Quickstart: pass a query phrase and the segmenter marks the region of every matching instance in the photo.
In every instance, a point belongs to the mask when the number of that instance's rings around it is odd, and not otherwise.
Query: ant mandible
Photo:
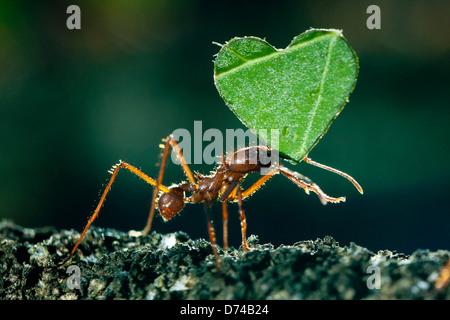
[[[275,151],[266,146],[254,146],[242,148],[230,153],[226,158],[222,154],[222,162],[214,172],[208,176],[197,173],[193,174],[188,165],[177,142],[171,134],[162,142],[165,142],[158,180],[153,179],[137,168],[125,162],[121,161],[109,171],[112,175],[104,191],[96,208],[67,259],[62,262],[59,266],[66,264],[73,256],[88,229],[98,215],[108,193],[120,170],[124,168],[130,171],[154,187],[151,207],[146,227],[138,234],[146,235],[150,231],[155,211],[156,204],[160,214],[165,221],[170,220],[180,212],[186,203],[204,203],[208,224],[208,231],[214,257],[218,271],[220,271],[220,266],[214,228],[208,210],[214,200],[218,200],[222,203],[223,221],[223,248],[228,249],[228,221],[227,202],[238,202],[241,225],[242,246],[245,251],[250,251],[246,239],[247,222],[243,207],[243,200],[255,192],[268,180],[276,174],[280,173],[300,187],[304,189],[307,194],[311,191],[315,192],[324,206],[327,202],[336,203],[345,201],[345,197],[334,198],[327,195],[313,182],[308,178],[284,166],[278,161],[273,161],[269,154]],[[166,164],[170,148],[172,148],[179,160],[188,181],[167,187],[162,184]],[[362,195],[363,191],[358,182],[349,175],[340,171],[313,161],[305,156],[304,161],[315,166],[334,172],[348,179],[358,190]],[[242,191],[241,183],[248,174],[260,171],[262,169],[267,169],[266,173],[247,189]]]

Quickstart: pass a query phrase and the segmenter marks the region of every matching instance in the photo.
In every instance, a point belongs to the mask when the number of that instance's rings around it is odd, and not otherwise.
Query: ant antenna
[[[363,193],[363,189],[355,179],[349,175],[343,172],[325,165],[321,164],[311,160],[310,158],[306,157],[304,158],[305,162],[306,162],[317,167],[330,171],[342,176],[351,182],[362,195]]]

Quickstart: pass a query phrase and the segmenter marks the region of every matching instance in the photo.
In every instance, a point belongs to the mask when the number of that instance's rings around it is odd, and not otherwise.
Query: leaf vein
[[[248,60],[244,58],[238,54],[233,50],[226,47],[229,50],[242,60],[246,61],[238,66],[224,72],[215,75],[215,79],[226,75],[226,74],[234,72],[242,68],[246,67],[250,64],[255,64],[266,60],[279,55],[284,54],[288,52],[310,44],[320,40],[325,37],[332,37],[334,36],[329,34],[325,34],[301,43],[300,43],[288,48],[284,49],[276,49],[277,51],[267,55],[257,58]]]
[[[306,155],[307,150],[305,150],[305,146],[311,132],[312,125],[314,121],[320,103],[322,99],[323,89],[325,80],[328,73],[329,66],[331,58],[332,49],[335,43],[337,38],[333,38],[329,45],[325,64],[321,79],[319,86],[319,90],[317,95],[317,99],[314,105],[310,114],[310,120],[307,127],[305,131],[302,145],[300,149],[302,154]]]
[[[240,54],[238,53],[234,50],[228,47],[226,47],[226,49],[236,56],[238,58],[243,61],[244,61],[244,63],[249,61],[249,59],[247,59]]]

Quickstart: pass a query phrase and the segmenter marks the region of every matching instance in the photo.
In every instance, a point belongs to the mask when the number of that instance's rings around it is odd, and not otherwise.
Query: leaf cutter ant
[[[223,248],[228,249],[228,219],[227,202],[238,202],[241,225],[242,246],[245,251],[250,251],[246,238],[247,222],[243,207],[243,200],[250,196],[274,175],[280,173],[303,189],[307,194],[311,191],[317,194],[323,205],[329,202],[334,203],[345,201],[345,197],[334,198],[327,195],[313,182],[309,178],[287,168],[278,161],[271,161],[270,153],[275,151],[266,146],[254,146],[242,148],[230,153],[226,157],[222,154],[222,162],[212,174],[204,175],[197,173],[192,173],[183,155],[181,150],[173,136],[169,135],[164,141],[162,157],[158,179],[153,179],[137,168],[128,163],[121,161],[109,171],[112,175],[104,190],[97,206],[72,250],[68,258],[62,262],[59,266],[66,264],[73,256],[88,229],[98,215],[108,193],[121,168],[125,168],[130,171],[154,187],[154,191],[149,215],[146,226],[140,234],[145,235],[150,231],[156,206],[163,219],[167,221],[180,213],[186,203],[203,203],[207,219],[208,232],[217,269],[220,273],[220,265],[217,249],[215,233],[211,218],[208,210],[215,199],[222,203],[223,228]],[[169,187],[163,186],[163,178],[170,147],[174,151],[178,158],[187,180]],[[313,161],[305,156],[304,161],[310,164],[338,174],[349,180],[362,195],[363,191],[359,184],[349,175],[340,171]],[[259,172],[263,167],[268,171],[246,190],[242,189],[241,183],[249,173]]]

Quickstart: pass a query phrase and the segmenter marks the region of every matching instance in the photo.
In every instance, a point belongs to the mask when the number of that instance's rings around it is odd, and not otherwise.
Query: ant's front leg
[[[223,227],[223,249],[228,249],[228,217],[227,202],[226,200],[222,202],[222,209]]]
[[[322,191],[318,185],[313,182],[307,177],[302,175],[297,172],[291,170],[284,166],[279,165],[280,172],[286,177],[300,187],[304,189],[307,194],[311,191],[315,192],[318,196],[322,204],[325,205],[329,202],[334,203],[345,202],[346,198],[342,197],[335,198],[329,196]]]
[[[241,223],[242,246],[246,252],[250,250],[246,239],[247,223],[246,216],[243,207],[243,200],[255,192],[260,188],[273,176],[279,172],[278,168],[273,168],[259,179],[251,186],[247,190],[242,191],[240,187],[240,183],[237,184],[235,191],[231,192],[230,197],[223,202],[226,211],[226,201],[234,202],[237,201],[239,208],[239,212]],[[224,223],[224,235],[227,234],[227,229]],[[225,210],[223,214],[225,218]]]
[[[243,202],[242,191],[239,183],[236,188],[237,188],[237,196],[238,200],[239,212],[241,223],[242,244],[243,249],[247,252],[250,251],[246,238],[247,224],[245,213],[243,207]]]

